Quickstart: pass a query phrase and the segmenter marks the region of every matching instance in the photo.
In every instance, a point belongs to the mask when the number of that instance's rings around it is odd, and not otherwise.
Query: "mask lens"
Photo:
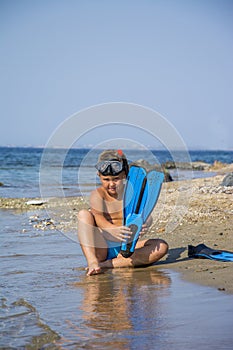
[[[106,174],[110,175],[115,175],[119,173],[123,170],[123,165],[121,162],[117,161],[105,161],[97,163],[96,168],[100,173],[104,175]]]
[[[110,165],[111,167],[113,172],[118,173],[122,171],[122,163],[117,161],[113,162],[112,161]]]
[[[110,162],[99,162],[101,163],[97,163],[96,167],[98,171],[100,171],[102,173],[106,171],[109,165],[108,163]]]

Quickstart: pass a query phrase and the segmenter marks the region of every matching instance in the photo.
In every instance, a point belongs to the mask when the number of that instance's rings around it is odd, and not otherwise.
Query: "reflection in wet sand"
[[[156,297],[158,295],[168,295],[171,281],[167,274],[150,268],[146,269],[141,269],[123,269],[111,270],[104,274],[90,277],[84,276],[80,282],[74,283],[75,288],[82,289],[83,293],[83,301],[81,306],[77,306],[77,313],[80,319],[80,309],[82,312],[82,321],[77,323],[72,320],[67,320],[67,324],[73,334],[76,332],[76,339],[78,338],[89,345],[96,346],[104,343],[104,348],[111,348],[124,349],[129,341],[128,336],[135,336],[136,332],[146,330],[148,325],[155,321],[155,315],[162,313],[161,307]],[[87,333],[89,336],[87,340]]]

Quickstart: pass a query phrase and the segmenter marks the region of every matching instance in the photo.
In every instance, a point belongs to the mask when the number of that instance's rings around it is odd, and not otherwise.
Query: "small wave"
[[[47,325],[43,323],[40,319],[39,314],[34,306],[29,303],[25,299],[21,298],[13,302],[9,306],[7,303],[7,299],[2,297],[1,302],[1,307],[0,309],[1,313],[0,320],[3,326],[3,331],[1,337],[1,348],[34,348],[35,344],[37,349],[41,349],[59,339],[61,337],[55,332]]]

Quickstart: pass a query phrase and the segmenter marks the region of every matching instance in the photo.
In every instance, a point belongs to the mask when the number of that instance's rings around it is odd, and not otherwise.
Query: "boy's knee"
[[[163,257],[165,254],[167,254],[169,247],[168,243],[166,241],[162,240],[161,241],[160,246],[160,250]]]
[[[92,214],[89,210],[85,209],[81,209],[78,213],[77,218],[78,216],[78,220],[82,221],[86,221],[92,219],[93,219],[93,215]]]
[[[161,239],[149,239],[147,242],[147,244],[151,244],[153,248],[154,250],[155,248],[156,253],[159,257],[160,260],[164,255],[166,255],[167,254],[169,247],[166,241],[165,241]]]

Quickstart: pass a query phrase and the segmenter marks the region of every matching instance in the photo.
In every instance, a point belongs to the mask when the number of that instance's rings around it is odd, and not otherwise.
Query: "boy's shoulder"
[[[99,187],[97,188],[91,192],[90,199],[93,200],[102,200],[106,202],[107,202],[111,201],[110,202],[114,200],[115,201],[116,199],[110,195],[109,194],[105,188],[103,187]]]
[[[90,196],[93,197],[99,197],[104,198],[106,193],[107,192],[103,189],[105,188],[99,187],[97,188],[91,192]]]

